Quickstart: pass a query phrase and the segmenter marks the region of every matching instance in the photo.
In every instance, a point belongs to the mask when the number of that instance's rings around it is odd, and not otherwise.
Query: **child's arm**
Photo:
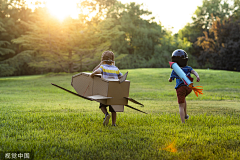
[[[102,60],[99,64],[99,65],[96,66],[93,70],[93,72],[97,70],[98,68],[99,70],[99,68],[102,64]]]
[[[91,75],[92,79],[93,78],[95,74],[101,74],[101,71],[98,67],[98,69],[94,71]]]
[[[120,79],[124,76],[122,75],[123,76],[118,76],[118,79]]]
[[[173,71],[175,70],[173,70],[168,81],[171,82],[173,82],[171,81],[178,77],[176,73]]]
[[[119,69],[118,78],[119,79],[120,79],[124,76],[123,75],[120,71]]]
[[[192,70],[191,73],[195,75],[197,78],[197,82],[201,81],[200,80],[198,73],[194,70]]]

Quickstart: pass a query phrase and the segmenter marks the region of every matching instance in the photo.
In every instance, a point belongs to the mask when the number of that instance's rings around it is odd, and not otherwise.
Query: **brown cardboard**
[[[115,112],[123,112],[124,110],[124,105],[111,105]]]
[[[93,79],[93,90],[92,88],[93,95],[100,95],[108,97],[108,82],[103,79],[99,77],[95,76]]]
[[[127,71],[119,80],[121,84],[123,82],[126,80],[128,73]]]
[[[72,77],[72,83],[71,83],[73,87],[79,95],[86,96],[84,97],[91,96],[93,95],[93,80],[90,76],[90,74],[82,72],[82,73],[77,74]]]
[[[124,110],[124,106],[128,106],[128,100],[132,101],[134,103],[142,105],[142,104],[128,97],[129,95],[130,81],[126,80],[127,74],[127,73],[122,77],[124,78],[120,80],[118,79],[105,79],[101,78],[101,75],[96,75],[92,78],[90,77],[91,73],[87,73],[83,72],[72,77],[72,83],[71,83],[73,87],[79,95],[106,105],[111,105],[113,109],[117,112],[123,112]]]
[[[108,93],[107,97],[113,97],[112,99],[108,99],[107,101],[107,105],[118,105],[123,104],[121,105],[126,105],[128,104],[128,100],[123,97],[128,97],[129,95],[130,81],[127,80],[121,83],[118,82],[120,81],[109,81],[108,84]]]
[[[125,98],[136,104],[138,104],[142,106],[144,106],[144,105],[133,99],[128,97],[123,97]]]

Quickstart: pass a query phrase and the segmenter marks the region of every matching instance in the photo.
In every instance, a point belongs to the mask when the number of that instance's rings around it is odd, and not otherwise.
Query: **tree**
[[[57,71],[71,72],[80,71],[82,68],[83,62],[89,63],[88,59],[95,59],[94,57],[95,53],[98,53],[109,46],[111,41],[120,34],[122,33],[118,31],[118,26],[113,26],[111,19],[107,19],[102,21],[95,25],[90,25],[83,19],[77,19],[75,20],[70,17],[63,22],[62,23],[55,18],[49,14],[46,8],[40,8],[36,11],[35,20],[32,22],[24,23],[26,27],[28,27],[30,31],[18,38],[12,41],[17,44],[20,44],[29,50],[35,57],[34,61],[29,65],[37,67],[48,69],[52,71],[56,70]]]
[[[182,39],[183,40],[185,38],[192,43],[196,42],[198,37],[201,36],[205,35],[203,33],[204,30],[201,25],[196,25],[193,23],[187,23],[183,28],[178,31],[178,37]]]
[[[124,34],[120,36],[112,42],[110,49],[114,51],[122,60],[117,62],[118,66],[121,68],[126,68],[144,67],[148,67],[149,63],[145,63],[150,60],[155,53],[155,45],[160,43],[159,37],[160,38],[162,34],[162,27],[155,22],[153,22],[154,17],[148,20],[143,19],[142,16],[148,16],[152,13],[146,10],[140,9],[141,5],[135,3],[125,4],[117,3],[111,8],[110,8],[107,14],[107,17],[115,19],[114,20],[115,25],[120,25],[120,31],[124,32]]]
[[[15,53],[14,50],[7,48],[8,44],[9,46],[10,44],[8,41],[4,40],[0,40],[0,58],[3,59],[7,56],[6,55],[10,54],[14,54]],[[13,71],[13,70],[8,64],[0,63],[0,71],[1,75],[8,75],[10,71],[11,74]],[[5,33],[6,31],[3,26],[3,24],[1,21],[0,26],[0,33]]]
[[[195,42],[195,46],[199,46],[201,49],[201,50],[198,57],[198,64],[202,67],[208,67],[208,68],[213,66],[213,58],[216,47],[215,49],[215,43],[214,39],[210,38],[209,39],[208,32],[206,31],[204,31],[204,36],[200,37],[197,38],[199,39]]]
[[[26,28],[25,28],[21,25],[20,21],[25,20],[26,22],[31,14],[31,13],[30,9],[25,8],[25,4],[24,1],[14,0],[2,0],[0,3],[1,7],[0,18],[1,27],[0,32],[0,47],[1,45],[0,52],[0,76],[5,76],[15,74],[13,73],[19,74],[21,71],[20,67],[21,68],[25,63],[29,61],[29,55],[25,53],[19,54],[21,52],[21,48],[18,45],[11,43],[11,40],[18,37],[25,32],[26,32]]]
[[[240,7],[240,0],[234,0],[233,9],[234,9],[233,12],[232,17],[236,18],[234,19],[239,19],[240,15],[240,9],[239,11]]]
[[[198,6],[196,11],[195,12],[193,17],[192,18],[195,24],[198,25],[199,25],[205,30],[209,29],[214,21],[215,21],[217,17],[221,19],[228,18],[231,14],[232,11],[233,13],[234,8],[231,6],[229,4],[226,0],[203,0],[203,2],[202,6]]]
[[[91,19],[90,23],[93,22],[93,23],[100,22],[101,22],[102,19],[106,18],[107,12],[115,6],[121,3],[116,0],[90,0],[92,1],[86,0],[81,0],[78,4],[78,8],[80,9],[82,14],[81,16],[85,16],[87,19]],[[84,14],[83,10],[85,10],[87,9],[89,13],[85,14],[87,13]],[[92,17],[88,16],[90,15],[94,15]]]
[[[202,32],[208,32],[208,34],[209,34],[209,29],[210,29],[213,22],[214,21],[218,18],[222,20],[229,17],[232,13],[236,11],[238,5],[237,4],[233,6],[229,4],[227,0],[203,0],[202,6],[198,6],[194,13],[192,17],[193,22],[192,23],[188,23],[183,29],[179,30],[178,35],[179,33],[179,37],[183,39],[185,37],[192,43],[196,42],[198,37],[201,37],[206,35]],[[213,35],[208,35],[212,39]]]
[[[236,9],[237,3],[235,6],[230,5],[227,0],[203,0],[202,6],[198,6],[192,18],[193,22],[192,23],[188,23],[183,29],[179,30],[178,34],[181,39],[186,38],[191,42],[193,46],[192,47],[191,52],[193,56],[197,57],[197,60],[200,66],[204,68],[207,67],[211,67],[213,63],[212,60],[214,56],[213,50],[214,52],[215,50],[215,40],[213,32],[210,31],[214,22],[218,19],[219,21],[223,21],[229,17],[232,13],[236,13]]]
[[[240,56],[239,52],[240,48],[240,18],[236,19],[238,18],[232,16],[224,21],[220,21],[220,19],[215,20],[210,31],[214,33],[214,37],[216,42],[215,47],[213,60],[212,60],[214,65],[213,68],[220,69],[229,70],[240,71]]]
[[[115,18],[115,24],[120,26],[120,30],[125,33],[116,39],[112,42],[111,49],[116,53],[118,57],[123,58],[115,63],[121,68],[129,68],[152,67],[169,67],[168,61],[171,59],[171,55],[174,50],[180,48],[185,49],[187,52],[191,46],[191,43],[184,38],[183,40],[177,37],[172,36],[172,32],[165,31],[161,25],[154,22],[154,17],[147,19],[143,19],[143,16],[150,17],[152,13],[149,11],[141,9],[141,5],[134,3],[124,4],[118,3],[108,10],[107,17]]]

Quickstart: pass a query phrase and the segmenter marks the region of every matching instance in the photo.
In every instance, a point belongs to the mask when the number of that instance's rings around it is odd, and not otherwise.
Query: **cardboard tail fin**
[[[82,98],[93,101],[93,99],[85,97],[71,91],[59,86],[55,84],[51,83],[52,85],[57,87],[70,93]]]
[[[124,105],[130,108],[143,113],[147,114],[149,114],[145,112],[131,106],[127,105]]]
[[[139,105],[144,106],[144,105],[133,99],[128,97],[123,97],[134,103]]]
[[[189,86],[194,92],[197,97],[199,96],[197,95],[203,94],[202,91],[204,89],[195,88],[198,87],[202,88],[204,87],[200,86],[193,87],[191,83]]]
[[[125,81],[127,77],[128,73],[127,71],[119,80],[119,83],[121,83]]]

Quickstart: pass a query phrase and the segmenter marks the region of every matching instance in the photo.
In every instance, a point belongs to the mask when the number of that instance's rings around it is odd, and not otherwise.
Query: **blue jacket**
[[[176,84],[175,89],[179,88],[181,86],[186,86],[184,83],[176,73],[174,70],[173,70],[170,77],[173,81],[176,77]],[[184,72],[186,75],[187,76],[192,77],[190,76],[192,69],[193,71],[192,67],[188,66],[183,67],[181,68]]]

